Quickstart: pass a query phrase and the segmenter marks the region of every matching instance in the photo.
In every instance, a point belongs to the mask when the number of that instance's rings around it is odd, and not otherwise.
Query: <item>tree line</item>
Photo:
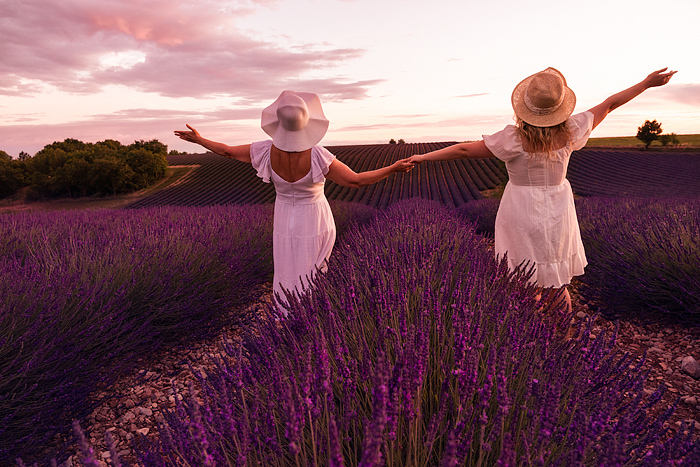
[[[22,151],[18,159],[14,159],[5,152],[0,150],[0,198],[6,197],[27,186],[30,187],[30,196],[36,199],[44,197],[75,197],[97,195],[114,195],[123,194],[142,189],[165,177],[167,170],[167,146],[157,140],[145,141],[136,141],[128,146],[114,140],[107,140],[95,143],[87,143],[74,139],[67,139],[61,142],[55,142],[46,146],[32,157]]]

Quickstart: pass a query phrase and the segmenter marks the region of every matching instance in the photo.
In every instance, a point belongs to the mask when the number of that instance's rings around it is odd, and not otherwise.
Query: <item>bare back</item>
[[[271,166],[274,172],[283,179],[288,182],[293,183],[301,179],[309,173],[311,169],[311,153],[312,149],[300,152],[285,152],[272,145],[270,151],[270,160]]]

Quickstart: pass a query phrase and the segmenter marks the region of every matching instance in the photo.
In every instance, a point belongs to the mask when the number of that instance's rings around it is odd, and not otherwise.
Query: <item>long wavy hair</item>
[[[532,153],[543,154],[549,159],[555,159],[554,149],[558,149],[554,146],[557,141],[557,136],[563,134],[565,137],[567,144],[571,141],[571,132],[565,121],[557,125],[548,127],[540,127],[531,125],[516,116],[516,127],[523,143],[527,143],[530,148]]]

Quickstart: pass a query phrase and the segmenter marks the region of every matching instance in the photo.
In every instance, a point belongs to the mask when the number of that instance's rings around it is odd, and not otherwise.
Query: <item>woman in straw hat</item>
[[[377,170],[356,173],[327,150],[318,144],[326,133],[329,123],[324,114],[319,97],[314,93],[283,91],[277,100],[262,112],[262,129],[273,139],[239,146],[230,146],[203,138],[197,130],[188,125],[189,131],[174,131],[181,139],[198,144],[217,154],[251,164],[264,183],[274,183],[276,193],[273,233],[273,257],[274,267],[273,290],[280,304],[286,302],[286,291],[294,292],[306,287],[317,270],[325,271],[336,237],[335,223],[327,200],[324,194],[324,183],[326,178],[343,186],[358,187],[375,183],[397,172],[406,172],[414,166],[405,159]]]
[[[496,157],[505,162],[509,177],[497,214],[495,226],[495,251],[498,258],[506,255],[511,270],[525,262],[535,267],[531,280],[541,287],[562,287],[567,309],[571,311],[571,300],[566,286],[574,276],[583,274],[587,262],[580,234],[571,186],[565,177],[571,152],[584,147],[592,131],[610,112],[631,100],[649,88],[665,85],[676,71],[666,72],[666,68],[653,72],[637,84],[614,95],[587,111],[572,116],[576,101],[575,93],[568,88],[564,76],[555,68],[548,68],[521,81],[514,89],[511,100],[517,123],[479,141],[457,144],[446,148],[410,158],[411,163],[466,158],[485,158]]]

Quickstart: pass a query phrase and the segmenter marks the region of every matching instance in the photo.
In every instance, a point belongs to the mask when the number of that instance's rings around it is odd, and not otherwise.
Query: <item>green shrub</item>
[[[659,136],[659,140],[663,146],[667,146],[670,145],[675,146],[680,144],[680,141],[675,133],[671,133],[669,134],[663,134]]]

